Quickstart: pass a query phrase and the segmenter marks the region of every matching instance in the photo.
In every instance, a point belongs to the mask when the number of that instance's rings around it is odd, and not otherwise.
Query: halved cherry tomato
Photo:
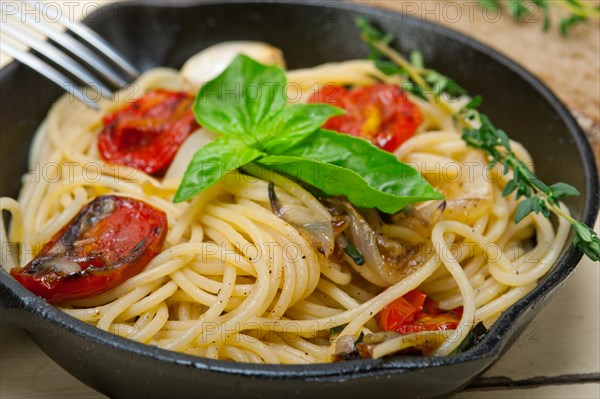
[[[438,315],[432,315],[418,311],[415,315],[413,320],[409,324],[405,324],[393,330],[400,334],[407,334],[425,331],[448,330],[456,329],[460,321],[460,316],[453,312],[445,312]]]
[[[87,297],[102,293],[120,284],[140,272],[161,250],[168,228],[165,213],[143,202],[129,198],[113,196],[98,197],[88,204],[42,248],[38,256],[24,267],[11,269],[11,275],[30,291],[53,303],[58,303]]]
[[[193,98],[189,93],[158,89],[149,92],[139,99],[129,104],[104,118],[104,127],[99,136],[98,145],[100,153],[105,160],[111,163],[130,166],[151,174],[160,174],[164,172],[172,161],[183,142],[191,133],[199,127],[191,109]]]
[[[308,101],[314,103],[326,103],[337,106],[346,110],[346,114],[330,118],[323,127],[329,129],[359,137],[365,138],[384,150],[392,152],[413,135],[423,119],[419,108],[409,100],[405,93],[398,86],[382,84],[376,84],[368,86],[348,89],[340,86],[327,85],[321,90],[315,93]]]
[[[400,334],[405,334],[424,331],[430,331],[451,329],[455,329],[460,321],[462,314],[462,307],[447,311],[440,310],[436,302],[431,299],[426,297],[426,294],[418,290],[413,290],[384,307],[379,315],[379,326],[384,331],[394,331]]]
[[[404,325],[410,323],[414,320],[414,316],[418,310],[414,307],[405,299],[402,297],[384,307],[379,316],[379,325],[382,330],[387,331],[395,331]]]
[[[417,309],[417,311],[422,311],[424,306],[424,305],[428,299],[425,293],[415,289],[415,290],[410,291],[403,296],[404,299],[410,303],[413,307]]]
[[[379,324],[383,331],[394,331],[404,325],[413,321],[416,313],[421,311],[427,295],[417,290],[413,290],[388,305],[380,312],[379,319]]]

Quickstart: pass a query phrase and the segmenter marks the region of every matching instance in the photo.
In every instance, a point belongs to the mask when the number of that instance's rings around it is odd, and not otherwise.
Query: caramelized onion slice
[[[270,203],[273,213],[293,226],[297,228],[302,235],[316,251],[328,257],[333,253],[335,241],[333,227],[331,219],[326,217],[310,208],[297,204],[291,203],[283,203],[277,196],[275,192],[275,185],[271,181],[268,186]]]

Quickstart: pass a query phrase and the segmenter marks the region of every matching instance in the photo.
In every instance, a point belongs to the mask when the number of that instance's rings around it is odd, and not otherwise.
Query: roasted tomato
[[[310,97],[309,102],[318,103],[326,103],[337,106],[346,110],[346,114],[330,118],[323,127],[340,132],[364,138],[386,151],[393,152],[405,141],[413,135],[423,119],[418,107],[410,101],[404,92],[398,86],[382,84],[376,84],[370,86],[348,89],[340,86],[328,85]]]
[[[24,267],[11,269],[11,275],[30,291],[53,303],[58,303],[87,297],[102,293],[120,284],[140,272],[160,251],[167,232],[167,222],[165,213],[143,202],[129,198],[113,196],[98,197],[88,204],[44,246],[37,257]]]
[[[104,119],[104,127],[99,136],[98,147],[101,155],[107,162],[130,166],[150,174],[159,175],[165,171],[172,161],[183,142],[191,133],[199,127],[195,120],[191,107],[194,98],[186,92],[175,92],[162,89],[158,89],[149,92],[139,99],[108,115]]]
[[[452,329],[456,329],[461,318],[462,314],[462,307],[447,311],[440,310],[437,304],[434,300],[427,298],[425,293],[417,290],[413,290],[385,307],[380,313],[379,318],[379,326],[384,331],[392,331],[402,334],[406,334],[424,331],[430,331]]]

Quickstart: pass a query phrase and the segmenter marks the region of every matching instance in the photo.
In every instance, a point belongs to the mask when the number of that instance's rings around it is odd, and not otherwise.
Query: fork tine
[[[78,63],[74,61],[64,53],[44,41],[40,41],[34,38],[24,29],[7,19],[4,24],[0,25],[0,31],[37,51],[45,57],[52,61],[77,77],[89,86],[99,89],[101,95],[106,98],[111,99],[112,95],[111,90],[86,70]]]
[[[54,21],[57,21],[65,27],[102,53],[110,59],[133,79],[137,78],[139,75],[139,71],[128,61],[123,57],[104,39],[91,29],[84,25],[76,22],[73,22],[61,15],[59,13],[54,7],[44,7],[43,11],[47,17]],[[37,9],[38,11],[39,2],[31,0],[24,1]]]
[[[83,102],[88,106],[96,110],[99,110],[98,105],[91,99],[72,81],[66,76],[45,62],[36,57],[30,53],[19,49],[8,42],[2,42],[2,51],[38,72],[55,83],[62,88],[69,91],[75,97]]]
[[[36,20],[35,16],[28,13],[24,13],[23,10],[19,10],[18,13],[21,20],[25,20],[28,26],[52,40],[71,53],[92,67],[103,78],[107,80],[116,87],[121,88],[126,86],[129,83],[110,68],[106,66],[105,62],[97,55],[84,46],[72,37],[63,32],[55,29],[47,23],[40,20]]]

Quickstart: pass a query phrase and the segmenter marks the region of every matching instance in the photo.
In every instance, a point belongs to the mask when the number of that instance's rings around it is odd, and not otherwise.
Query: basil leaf
[[[173,201],[177,203],[185,201],[219,181],[225,174],[253,161],[265,154],[253,148],[245,147],[243,143],[237,139],[225,137],[219,137],[214,141],[206,145],[196,152],[192,160],[188,166]]]
[[[378,190],[372,187],[357,173],[351,170],[325,162],[292,156],[274,155],[259,159],[258,164],[285,175],[294,177],[319,189],[329,196],[345,195],[351,203],[359,207],[375,207],[387,213],[394,213],[411,203],[415,201],[405,197],[398,197]]]
[[[199,123],[210,130],[228,136],[235,137],[248,145],[256,143],[261,137],[260,133],[264,133],[266,125],[284,109],[286,103],[285,92],[286,77],[283,69],[276,66],[266,66],[255,61],[246,55],[240,54],[234,60],[219,76],[204,85],[200,90],[196,98],[193,108],[194,113]]]
[[[259,159],[258,163],[276,171],[296,178],[318,188],[328,195],[345,195],[351,203],[359,207],[377,208],[386,213],[395,213],[410,204],[426,200],[443,199],[444,197],[428,184],[415,169],[398,161],[394,155],[379,149],[363,139],[325,130],[320,130],[308,139],[279,156],[269,156]]]
[[[184,175],[173,201],[181,203],[214,184],[225,174],[253,161],[294,177],[321,190],[329,195],[344,195],[355,205],[361,207],[378,208],[385,212],[394,213],[411,203],[442,198],[414,169],[398,161],[396,157],[359,138],[320,129],[321,125],[333,116],[343,114],[342,110],[326,104],[299,104],[286,107],[284,90],[286,81],[284,70],[274,66],[265,66],[244,55],[238,55],[223,73],[202,87],[194,103],[194,112],[199,123],[205,127],[221,135],[218,139],[199,150],[194,156]]]
[[[329,163],[357,172],[373,187],[377,187],[384,192],[397,196],[404,196],[423,200],[444,199],[414,168],[399,161],[396,156],[375,146],[366,140],[349,135],[321,129],[308,139],[287,151],[285,155],[297,156]]]
[[[259,146],[266,152],[274,154],[279,154],[303,140],[316,131],[332,116],[344,114],[344,110],[325,104],[295,104],[287,107],[273,120],[268,129],[271,133],[267,139],[263,139]]]

